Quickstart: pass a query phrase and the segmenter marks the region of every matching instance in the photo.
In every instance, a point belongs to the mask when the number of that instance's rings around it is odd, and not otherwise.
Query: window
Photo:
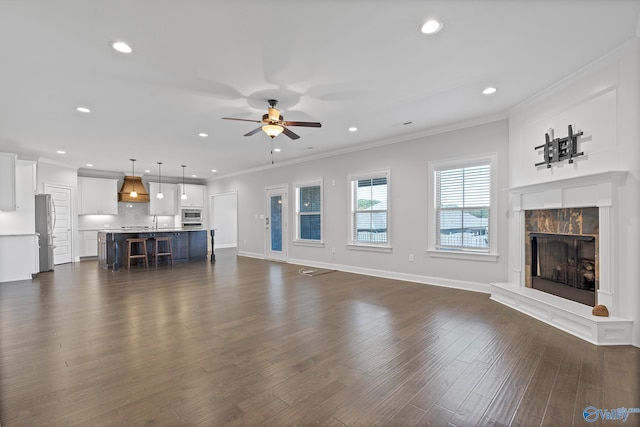
[[[300,242],[321,243],[322,239],[322,180],[302,182],[295,184],[296,192],[296,215],[297,219],[296,234],[296,241]]]
[[[350,240],[352,245],[382,246],[389,247],[389,232],[388,228],[389,214],[389,171],[350,175],[349,179],[351,187],[351,216],[350,221],[351,227]]]
[[[430,210],[431,214],[429,248],[431,254],[437,256],[454,255],[495,255],[495,232],[497,223],[495,212],[495,197],[494,180],[496,158],[495,153],[487,156],[440,162],[430,163],[431,188],[433,193],[430,197]]]

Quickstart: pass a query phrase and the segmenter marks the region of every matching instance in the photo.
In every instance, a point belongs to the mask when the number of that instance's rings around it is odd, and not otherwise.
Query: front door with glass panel
[[[266,213],[265,220],[266,242],[266,259],[271,260],[286,261],[287,255],[287,243],[286,239],[287,233],[287,196],[286,187],[266,189]]]

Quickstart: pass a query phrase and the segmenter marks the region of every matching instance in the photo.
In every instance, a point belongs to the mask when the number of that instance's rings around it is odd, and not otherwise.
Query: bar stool
[[[169,256],[170,260],[170,264],[173,265],[172,244],[171,246],[172,237],[155,237],[154,245],[153,250],[152,257],[155,261],[155,265],[158,266],[158,257],[165,256]],[[164,241],[164,252],[160,252],[160,243]]]
[[[143,259],[144,266],[148,269],[147,243],[148,238],[130,238],[126,239],[128,244],[127,257],[127,269],[130,269],[131,259]],[[142,244],[142,248],[136,248],[139,250],[135,252],[141,251],[143,253],[135,254],[133,253],[132,249],[137,249],[131,246],[136,244]]]

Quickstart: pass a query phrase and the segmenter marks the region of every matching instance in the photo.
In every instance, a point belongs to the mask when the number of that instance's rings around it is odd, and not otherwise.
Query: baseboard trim
[[[264,254],[247,252],[245,251],[238,251],[237,255],[251,258],[260,259],[264,260],[265,258]]]
[[[376,277],[412,282],[450,288],[490,294],[491,290],[488,284],[473,282],[455,280],[438,277],[404,273],[384,270],[365,268],[331,263],[327,263],[298,259],[289,259],[288,263],[305,266],[346,272]]]

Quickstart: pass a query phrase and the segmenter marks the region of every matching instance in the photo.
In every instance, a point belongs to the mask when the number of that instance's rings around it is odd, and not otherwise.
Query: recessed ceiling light
[[[355,132],[359,129],[357,127],[353,126],[351,127],[350,127],[347,129],[351,132]]]
[[[88,167],[92,167],[95,166],[91,163],[87,163],[86,166]]]
[[[197,175],[193,174],[190,176],[193,178],[197,178]]]
[[[486,95],[487,95],[495,93],[498,90],[494,87],[487,87],[481,92]]]
[[[119,52],[124,53],[131,53],[132,51],[131,47],[127,44],[123,42],[117,42],[113,43],[112,47]]]
[[[217,173],[217,170],[216,169],[212,169],[211,172],[216,173]]]
[[[208,136],[208,134],[203,132],[202,132],[197,135],[203,138],[209,137]]]
[[[277,152],[281,152],[281,149],[279,148],[274,148],[274,150],[272,151]]]
[[[89,108],[85,107],[78,107],[75,109],[79,112],[85,113],[89,113],[92,111]]]
[[[151,171],[147,169],[145,169],[144,172],[146,173],[150,173]]]
[[[60,154],[66,154],[66,152],[62,150],[57,150],[57,153]]]
[[[435,20],[428,20],[421,28],[422,33],[427,34],[434,34],[438,32],[442,29],[443,25],[442,22]]]

